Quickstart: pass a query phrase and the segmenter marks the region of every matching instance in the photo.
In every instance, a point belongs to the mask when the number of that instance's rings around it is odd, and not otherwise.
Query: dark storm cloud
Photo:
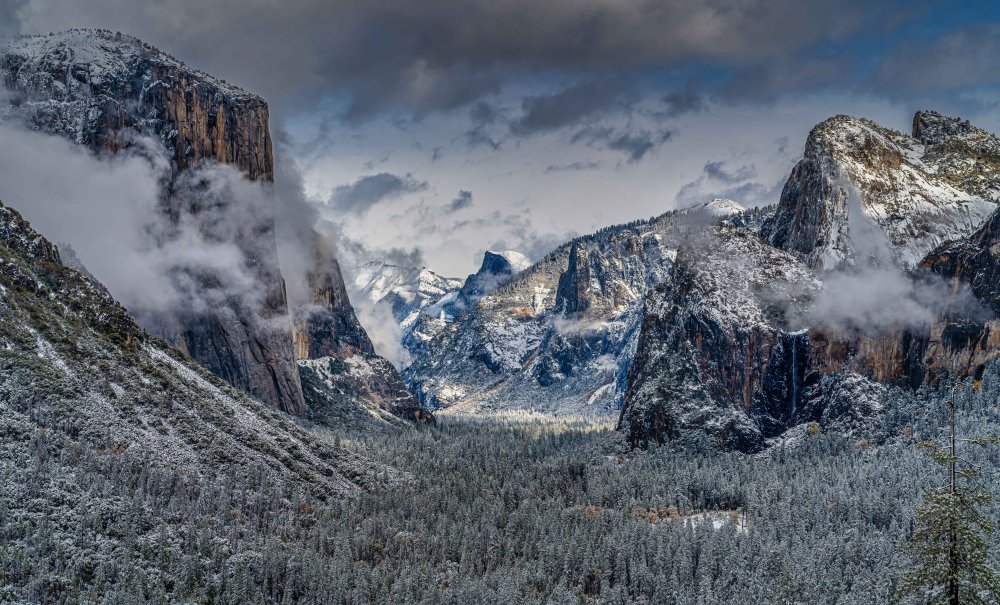
[[[726,162],[719,160],[707,162],[703,168],[703,172],[705,176],[717,182],[728,184],[736,183],[756,177],[757,171],[755,165],[744,165],[731,169],[727,167]]]
[[[465,132],[465,138],[469,147],[486,146],[496,151],[500,148],[500,142],[491,132],[493,126],[497,123],[499,116],[499,111],[491,104],[484,102],[477,102],[470,110],[471,128]]]
[[[518,136],[527,136],[575,125],[582,121],[626,105],[635,98],[634,93],[621,81],[594,80],[577,83],[551,94],[525,97],[521,103],[522,114],[511,123],[511,132]]]
[[[664,129],[658,132],[653,132],[646,130],[635,132],[619,132],[610,127],[593,126],[584,128],[574,133],[571,139],[572,144],[583,142],[589,146],[618,151],[624,153],[628,163],[636,163],[642,160],[647,154],[658,146],[667,141],[673,136],[673,131]]]
[[[720,93],[722,99],[732,102],[738,101],[765,102],[786,94],[812,93],[833,89],[844,92],[860,87],[859,81],[863,76],[857,63],[846,55],[832,57],[794,57],[749,67],[738,72],[722,86]]]
[[[628,162],[633,163],[641,161],[644,156],[656,146],[652,135],[649,131],[644,131],[636,134],[625,133],[614,138],[608,142],[608,148],[612,150],[624,152],[628,158]]]
[[[455,199],[453,199],[447,207],[448,212],[455,212],[470,207],[473,202],[473,196],[471,191],[461,189]]]
[[[579,161],[566,164],[549,165],[544,172],[546,173],[569,172],[577,172],[597,170],[601,165],[601,163],[597,161],[588,160],[586,161]]]
[[[685,114],[702,111],[706,103],[705,97],[700,92],[697,85],[693,82],[689,82],[684,89],[665,95],[662,99],[665,109],[662,113],[663,117],[670,118],[678,117]]]
[[[426,190],[428,186],[427,182],[414,179],[411,175],[400,176],[384,172],[373,175],[365,176],[350,184],[338,186],[333,192],[330,199],[332,205],[341,211],[354,214],[364,214],[373,206],[384,200],[394,199],[409,193],[414,193]]]
[[[856,36],[884,37],[901,22],[900,16],[920,12],[912,7],[943,4],[929,0],[904,6],[860,0],[784,0],[696,2],[692,0],[546,0],[436,0],[401,2],[394,0],[291,0],[284,2],[233,0],[87,0],[29,0],[18,18],[22,32],[33,33],[85,26],[105,27],[131,33],[206,70],[262,94],[277,107],[306,106],[333,95],[343,99],[341,117],[357,122],[393,108],[418,113],[461,107],[500,91],[509,79],[523,75],[584,76],[605,73],[662,73],[694,63],[764,76],[763,87],[755,87],[754,77],[743,78],[734,89],[759,95],[780,86],[808,80],[796,75],[786,83],[784,71]],[[541,102],[519,126],[529,132],[559,122],[561,114]],[[697,99],[683,93],[668,104],[668,111],[690,110]],[[0,16],[11,24],[15,17],[11,0],[1,0]],[[569,114],[586,113],[587,107],[576,107]],[[858,52],[854,61],[868,60]]]
[[[939,91],[951,91],[1000,84],[1000,24],[987,24],[942,35],[929,44],[925,42],[918,44],[907,42],[894,49],[881,66],[876,83],[878,90],[891,96],[902,96]]]

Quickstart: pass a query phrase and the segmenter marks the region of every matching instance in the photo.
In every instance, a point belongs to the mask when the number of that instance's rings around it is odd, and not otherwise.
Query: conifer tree
[[[912,536],[910,545],[917,555],[917,564],[904,578],[901,593],[915,598],[916,602],[928,605],[983,605],[1000,603],[1000,576],[990,567],[989,552],[986,539],[994,530],[993,524],[983,511],[992,503],[993,497],[980,480],[981,470],[960,455],[959,443],[976,446],[997,445],[997,438],[960,439],[957,434],[955,390],[947,401],[949,411],[949,428],[945,445],[932,441],[921,442],[920,446],[928,449],[934,461],[947,471],[946,485],[925,492],[923,504],[918,512],[918,525]]]

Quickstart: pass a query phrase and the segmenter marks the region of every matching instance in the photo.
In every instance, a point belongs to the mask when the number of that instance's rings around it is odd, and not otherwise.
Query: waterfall
[[[797,416],[801,385],[799,356],[800,343],[807,340],[807,328],[796,332],[787,333],[786,335],[790,340],[789,345],[791,352],[790,393],[789,402],[789,422],[794,421]]]
[[[791,404],[790,419],[794,419],[797,413],[798,393],[799,384],[798,377],[798,343],[799,339],[797,337],[793,337],[791,346],[792,350],[792,389]]]

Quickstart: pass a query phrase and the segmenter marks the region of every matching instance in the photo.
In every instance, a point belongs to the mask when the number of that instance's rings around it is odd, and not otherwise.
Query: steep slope
[[[671,275],[647,295],[635,359],[630,367],[620,425],[635,445],[675,437],[690,429],[704,430],[725,446],[747,451],[759,449],[766,438],[779,434],[798,416],[806,349],[804,333],[788,325],[789,306],[805,307],[820,288],[811,271],[794,256],[768,245],[750,231],[725,227],[694,231],[678,251]]]
[[[231,384],[273,406],[298,416],[316,416],[309,404],[328,406],[328,396],[304,400],[297,360],[362,355],[374,369],[371,380],[382,382],[353,392],[364,405],[376,404],[412,417],[416,401],[401,406],[396,397],[376,397],[377,393],[399,393],[401,378],[391,364],[381,362],[351,306],[337,260],[312,225],[301,226],[294,239],[315,253],[301,299],[288,301],[278,261],[272,189],[274,163],[266,103],[258,97],[194,69],[135,38],[103,30],[77,30],[44,36],[21,37],[0,47],[0,80],[11,93],[10,105],[0,111],[39,130],[60,135],[100,153],[166,154],[169,166],[162,178],[162,214],[148,230],[151,246],[184,245],[192,225],[204,242],[230,244],[238,249],[250,284],[221,270],[201,265],[170,267],[166,273],[184,299],[167,310],[130,307],[140,324]],[[236,189],[234,195],[219,195],[213,166],[233,167],[260,189]],[[151,139],[157,150],[145,147]]]
[[[558,414],[610,415],[620,404],[642,317],[641,302],[647,290],[662,281],[670,270],[675,246],[688,222],[718,222],[719,218],[701,210],[692,210],[609,228],[566,243],[457,316],[451,324],[442,322],[403,376],[426,406],[449,409],[449,413],[526,410]]]
[[[372,469],[367,462],[334,447],[296,425],[284,415],[234,389],[142,330],[100,284],[61,263],[57,248],[40,236],[14,211],[0,205],[0,376],[0,430],[4,435],[0,465],[6,477],[16,476],[18,462],[43,440],[70,473],[74,458],[64,456],[73,450],[112,463],[126,459],[155,468],[188,474],[197,481],[259,476],[296,485],[299,489],[325,497],[347,495],[373,480],[382,469]],[[4,514],[28,514],[37,502],[24,500],[22,507]]]
[[[198,183],[185,181],[185,174],[209,161],[232,165],[253,181],[272,182],[274,167],[266,103],[258,97],[195,70],[132,37],[101,30],[76,30],[52,35],[16,38],[0,48],[0,80],[12,94],[11,106],[5,109],[39,130],[60,135],[96,151],[112,153],[138,145],[137,135],[158,139],[169,156],[170,168],[164,188],[164,212],[178,222],[185,213],[202,206],[188,196],[198,194]],[[232,209],[241,216],[239,226],[217,219],[227,210],[213,207],[198,227],[207,239],[236,241],[244,252],[247,269],[259,286],[252,304],[225,289],[226,276],[181,271],[181,280],[197,284],[199,298],[207,293],[212,303],[207,310],[192,312],[183,306],[165,312],[132,308],[142,324],[233,385],[287,412],[303,413],[305,408],[294,358],[284,290],[273,233],[273,206]],[[167,232],[159,235],[168,240],[178,234]]]
[[[926,111],[914,115],[912,137],[895,132],[864,119],[838,115],[814,127],[808,138],[803,159],[795,166],[784,187],[777,211],[763,228],[764,237],[775,246],[800,255],[810,266],[831,269],[855,260],[856,242],[852,242],[849,224],[851,218],[844,185],[849,182],[857,188],[863,200],[861,213],[886,235],[896,261],[901,267],[911,268],[940,243],[969,235],[992,213],[1000,199],[1000,139],[961,120]]]

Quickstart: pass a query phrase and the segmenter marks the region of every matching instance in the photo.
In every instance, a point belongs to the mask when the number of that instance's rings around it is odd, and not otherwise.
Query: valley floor
[[[411,482],[377,481],[361,496],[325,503],[251,476],[237,484],[202,482],[155,472],[140,462],[47,452],[40,437],[33,458],[0,468],[0,603],[174,603],[459,604],[692,603],[889,603],[911,558],[904,547],[923,488],[938,482],[938,472],[911,442],[899,439],[880,446],[807,430],[791,445],[757,456],[712,452],[696,441],[674,448],[629,451],[611,427],[574,422],[474,422],[445,418],[438,427],[322,435],[349,449],[410,474]],[[969,422],[997,413],[983,407]]]

